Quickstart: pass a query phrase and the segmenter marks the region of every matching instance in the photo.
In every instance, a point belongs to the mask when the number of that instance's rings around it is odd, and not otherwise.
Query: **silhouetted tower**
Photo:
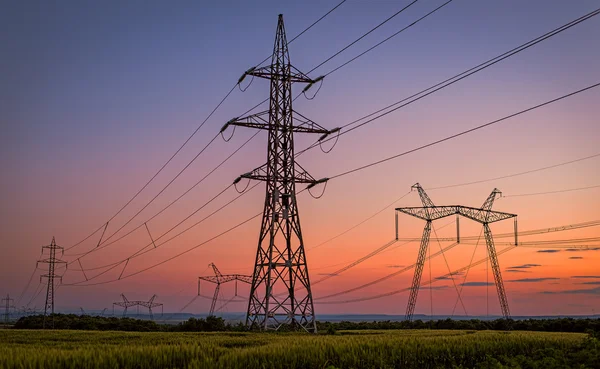
[[[294,132],[322,134],[321,139],[333,132],[320,126],[292,109],[292,83],[305,83],[312,84],[316,82],[291,66],[282,15],[279,16],[273,54],[270,66],[249,69],[240,80],[247,75],[270,80],[270,110],[245,117],[232,119],[222,128],[223,132],[229,125],[249,127],[268,131],[267,163],[237,178],[235,184],[243,178],[266,181],[265,202],[246,320],[247,326],[262,329],[277,329],[286,323],[296,329],[300,327],[308,331],[316,332],[313,301],[296,198],[296,183],[307,184],[311,187],[326,180],[316,180],[294,161]],[[293,124],[296,119],[300,124]]]
[[[163,303],[155,303],[154,300],[158,295],[154,295],[147,301],[132,301],[128,300],[124,294],[121,294],[122,302],[113,302],[113,316],[114,314],[114,309],[115,305],[119,306],[124,308],[123,317],[125,317],[129,308],[132,307],[137,306],[139,316],[139,308],[140,306],[148,308],[150,319],[153,320],[153,308],[161,306],[161,317],[163,314]],[[103,315],[106,308],[102,311]]]
[[[209,266],[211,266],[215,275],[213,276],[203,276],[199,277],[198,284],[198,295],[200,295],[200,281],[203,280],[216,284],[215,290],[214,292],[210,310],[209,312],[209,316],[213,316],[220,289],[221,283],[226,283],[231,281],[235,281],[235,296],[237,296],[237,282],[240,281],[248,284],[252,284],[252,277],[247,275],[234,274],[230,274],[224,275],[220,272],[214,263],[210,263]]]
[[[498,189],[494,189],[480,208],[476,208],[458,205],[442,206],[435,206],[419,183],[417,183],[410,188],[418,190],[423,207],[412,207],[396,208],[397,211],[425,220],[426,222],[416,263],[414,276],[407,307],[405,318],[411,321],[415,309],[422,273],[424,266],[433,221],[454,215],[466,217],[482,224],[489,258],[491,262],[498,295],[503,316],[509,320],[510,313],[493,239],[489,224],[515,217],[515,246],[517,242],[517,227],[516,214],[505,213],[490,210],[497,195],[502,194]],[[398,219],[396,215],[396,238],[398,238]],[[460,242],[458,225],[457,227],[457,242]]]
[[[39,260],[38,263],[48,263],[48,274],[42,275],[40,277],[40,282],[42,278],[47,278],[47,291],[45,303],[43,328],[45,328],[46,317],[49,313],[54,315],[54,302],[55,288],[54,283],[55,279],[59,279],[62,283],[62,276],[55,275],[55,270],[56,264],[67,264],[67,262],[56,258],[56,253],[59,249],[62,255],[64,252],[64,248],[56,245],[55,238],[53,237],[51,244],[47,246],[42,246],[42,252],[48,249],[48,258]],[[52,323],[54,328],[54,317]]]
[[[2,299],[2,302],[5,303],[5,310],[4,317],[4,321],[6,325],[9,323],[10,317],[10,309],[15,307],[13,306],[15,305],[11,304],[11,300],[14,304],[14,299],[10,298],[9,294],[7,294],[6,298]]]

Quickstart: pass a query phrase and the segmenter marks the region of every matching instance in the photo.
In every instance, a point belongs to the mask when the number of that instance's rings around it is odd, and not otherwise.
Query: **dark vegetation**
[[[474,330],[479,331],[484,330],[507,331],[533,331],[556,332],[589,333],[596,336],[600,334],[600,319],[584,319],[566,318],[544,319],[510,320],[503,319],[489,320],[489,321],[474,319],[468,320],[454,320],[449,318],[442,320],[424,321],[420,320],[410,321],[384,321],[362,322],[353,322],[345,321],[333,323],[329,322],[318,322],[318,327],[319,331],[355,330],[378,330],[401,329],[425,329],[470,330]]]
[[[333,323],[329,322],[317,322],[318,332],[333,334],[341,330],[390,330],[403,329],[468,330],[478,331],[485,330],[508,331],[533,331],[587,333],[596,338],[600,337],[600,319],[589,319],[557,318],[550,319],[507,320],[501,319],[486,321],[474,319],[470,320],[454,320],[450,319],[430,321],[397,321],[351,322],[345,321]],[[160,324],[153,321],[128,318],[90,316],[70,314],[57,314],[47,318],[47,325],[54,320],[54,329],[117,331],[138,331],[142,332],[155,331],[190,332],[241,331],[246,330],[242,323],[228,324],[221,317],[192,318],[176,325]],[[43,324],[43,315],[21,317],[13,327],[17,329],[41,329]]]
[[[67,314],[55,314],[46,318],[46,326],[61,330],[123,331],[150,332],[205,332],[228,331],[236,331],[245,330],[242,324],[234,325],[226,324],[224,320],[220,317],[192,318],[176,325],[159,324],[154,321],[148,320],[135,319],[126,317],[104,317],[83,315]],[[44,317],[43,315],[37,315],[20,318],[14,325],[14,329],[42,329]]]

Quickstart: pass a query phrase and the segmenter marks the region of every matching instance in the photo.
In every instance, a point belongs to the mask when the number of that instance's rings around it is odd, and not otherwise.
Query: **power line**
[[[15,303],[17,306],[29,288],[33,278],[35,276],[37,269],[38,271],[38,267],[37,262],[32,272],[30,277],[25,287],[22,291]],[[38,258],[40,260],[43,254],[43,249]]]
[[[100,245],[101,245],[110,239],[117,233],[121,230],[128,224],[138,215],[145,209],[161,194],[190,166],[199,156],[201,154],[209,147],[218,136],[218,134],[200,151],[201,152],[189,162],[164,188],[141,209],[123,225],[109,236],[109,237],[99,244]],[[320,18],[304,30],[298,35],[291,40],[290,43],[294,40],[296,39],[302,34],[307,31],[333,11],[343,4],[346,0],[345,0],[341,2]],[[248,110],[244,113],[241,115],[244,115],[253,110],[257,107],[261,105],[269,99],[266,99],[264,100]],[[176,200],[167,206],[167,208],[177,201],[182,197],[190,191],[188,190],[181,196]],[[125,235],[126,236],[130,234],[134,231],[143,226],[143,224],[142,224],[137,227]],[[241,147],[240,147],[231,155],[225,160],[225,161],[229,159],[234,154],[238,152]],[[247,141],[242,145],[242,147],[252,139],[256,136],[256,134],[253,136]],[[154,217],[167,209],[165,208],[153,217],[150,220],[154,218]],[[263,63],[265,61],[269,59],[268,58],[264,60],[263,61],[263,62],[259,63],[259,65]],[[94,232],[95,233],[99,231],[102,227],[99,228],[99,229]],[[106,224],[111,221],[114,217],[110,219],[109,220]],[[346,48],[350,47],[352,45],[348,45]],[[209,173],[209,175],[214,171],[214,170]],[[198,131],[196,130],[197,131],[193,133],[195,134]],[[183,144],[185,145],[188,142],[186,141],[187,142]],[[417,1],[418,0],[415,0],[413,3]],[[202,180],[206,178],[205,176]],[[193,186],[194,188],[197,184]],[[122,236],[119,240],[123,238]],[[209,115],[209,117],[207,119],[211,117]],[[218,168],[220,165],[216,167]],[[396,15],[399,14],[398,12]],[[365,34],[363,37],[366,36]],[[167,163],[166,162],[165,167]],[[144,222],[145,223],[148,221]]]
[[[229,185],[219,192],[218,194],[214,196],[193,212],[174,226],[157,238],[156,240],[160,239],[187,220],[215,200],[233,186]],[[91,253],[95,250],[99,250],[110,245],[106,244],[107,245],[100,246],[85,253],[69,263],[69,265],[75,262],[75,261],[79,261],[83,258]],[[147,247],[154,244],[154,240],[146,246]],[[141,227],[135,228],[137,229]],[[145,224],[147,223],[142,223]]]
[[[318,19],[289,41],[288,40],[288,44],[290,44],[305,33],[335,10],[347,1],[348,0],[343,0],[330,10]],[[272,57],[270,54],[265,61]]]
[[[315,299],[315,304],[343,304],[366,301],[387,297],[395,295],[400,293],[410,291],[412,287],[407,287],[407,288],[395,290],[386,293],[359,298],[340,301],[322,301],[319,299]],[[425,282],[421,285],[429,285],[433,283],[456,274],[460,273],[468,268],[479,265],[487,261],[490,257],[486,257],[464,267],[455,270],[451,273],[446,274]],[[502,250],[497,253],[498,256],[503,254],[517,247],[515,246],[510,246]]]
[[[547,228],[543,228],[519,232],[517,234],[519,237],[533,235],[558,232],[590,227],[600,226],[600,220],[591,221],[566,225],[559,226]],[[503,233],[494,235],[495,239],[499,238],[514,237],[514,233]],[[464,241],[471,240],[475,240],[479,237],[473,236],[468,236],[466,237],[461,237],[461,243],[467,243]],[[455,241],[456,239],[452,237],[442,238],[436,239],[432,238],[429,240],[450,241]],[[399,241],[416,241],[420,240],[420,238],[398,238]]]
[[[426,190],[435,190],[449,188],[457,187],[488,182],[519,176],[529,174],[567,165],[590,159],[600,157],[600,153],[592,155],[552,165],[539,168],[516,173],[493,178],[462,183],[427,188]]]
[[[460,302],[466,315],[468,315],[467,310],[464,304],[461,296],[461,292],[463,291],[459,291],[453,276],[451,276],[452,283],[457,293],[457,299],[461,301]],[[447,259],[446,256],[443,251],[440,241],[438,239],[437,243],[440,249],[440,251],[443,257],[444,261],[449,273],[451,273],[451,270]],[[429,251],[429,257],[430,275],[430,279],[432,279],[431,276],[431,247],[428,247]],[[437,232],[434,226],[432,224],[432,230],[433,230],[436,237],[437,239],[438,237]],[[430,289],[430,293],[432,293],[432,289]]]
[[[580,18],[579,22],[584,20],[588,18],[585,17],[581,17],[583,18]],[[595,13],[592,15],[587,15],[590,17],[597,14],[597,10],[596,13],[593,12],[589,14]],[[574,25],[575,24],[577,23],[575,23],[568,26],[569,27],[570,27]],[[341,175],[350,174],[348,173],[343,174],[345,173],[341,174]],[[386,114],[391,113],[391,111],[390,112],[384,113]],[[349,132],[347,131],[343,132],[342,133],[342,134],[346,132]],[[362,123],[365,124],[369,122],[364,122],[366,123]],[[102,228],[99,228],[96,232],[100,229]],[[538,40],[538,42],[540,41],[542,40]],[[530,45],[527,47],[531,46],[533,45]],[[397,110],[395,109],[393,110],[392,111]],[[389,160],[391,159],[386,159]],[[594,85],[593,87],[595,87]],[[376,117],[375,119],[377,119]],[[348,126],[347,124],[346,126]],[[340,176],[339,174],[338,176]],[[566,28],[565,27],[565,29],[566,29]],[[563,30],[564,30],[564,29],[563,28]],[[562,31],[562,30],[561,29],[561,31]],[[496,60],[496,62],[497,62],[497,61]],[[463,76],[463,78],[464,78],[464,77]],[[266,101],[266,100],[265,99],[265,101]],[[260,105],[260,104],[259,103],[259,105]],[[355,126],[355,128],[356,128],[356,127]],[[350,131],[350,130],[349,129],[349,131]],[[464,134],[464,133],[463,132],[463,134]],[[302,153],[302,152],[301,151],[301,153]],[[299,152],[299,154],[300,154],[300,153]],[[374,165],[374,164],[373,163],[373,165]],[[363,169],[364,169],[364,168],[363,167]]]
[[[362,36],[358,39],[356,40],[352,43],[348,45],[342,50],[336,54],[336,55],[348,48],[358,41],[363,38],[367,35],[372,32],[380,26],[399,14],[410,6],[416,2],[416,0],[410,4],[399,11],[376,27],[371,30],[367,33]],[[117,232],[125,226],[132,220],[130,219],[126,224],[117,230]],[[262,104],[262,102],[249,110],[249,111],[253,110],[253,109]],[[332,59],[330,57],[329,59],[319,65],[318,67],[322,65],[328,61]],[[116,232],[114,234],[109,237],[106,241],[112,237]],[[213,138],[209,144],[213,142],[212,141],[214,141],[214,138]],[[185,170],[187,167],[183,169]],[[169,184],[173,182],[171,180],[171,182]],[[137,213],[139,214],[141,211]],[[340,3],[338,6],[341,5]],[[266,101],[265,99],[263,102]],[[180,174],[182,173],[181,171]],[[173,179],[174,180],[177,178]],[[163,190],[164,192],[164,189]],[[161,192],[162,194],[162,191]]]
[[[398,198],[375,213],[363,220],[342,232],[326,240],[308,250],[312,250],[317,248],[333,240],[342,236],[358,227],[363,224],[372,219],[396,203],[401,200],[409,194],[410,194],[410,191]]]
[[[180,177],[182,173],[190,167],[195,161],[217,138],[220,134],[217,134],[208,142],[200,152],[181,169],[176,176],[172,179],[148,202],[137,212],[131,217],[119,228],[109,236],[103,241],[98,244],[101,245],[109,240],[117,234],[121,230],[126,226],[144,210],[158,198],[176,179]]]
[[[469,263],[469,267],[467,268],[461,284],[459,295],[463,293],[462,292],[466,282],[472,263],[473,265],[473,260],[480,241],[482,235],[484,230],[483,226],[478,237]],[[453,317],[458,303],[458,298],[457,298],[452,311],[452,315]],[[489,254],[488,252],[488,256],[489,258]]]
[[[211,112],[204,120],[184,142],[168,160],[161,167],[140,190],[132,197],[106,222],[99,228],[91,234],[82,240],[69,247],[65,249],[65,251],[69,250],[79,245],[96,233],[111,221],[118,215],[148,186],[164,169],[179,153],[188,143],[208,120],[224,102],[230,95],[233,91],[237,85],[236,83],[230,90]],[[210,142],[214,141],[214,139]]]
[[[593,185],[595,186],[591,186],[575,188],[559,190],[543,192],[530,193],[509,195],[503,195],[503,197],[517,197],[534,196],[539,195],[554,194],[568,192],[585,190],[597,188],[600,188],[600,185]]]
[[[466,78],[497,63],[529,48],[570,28],[599,14],[600,14],[600,8],[587,14],[534,39],[523,44],[467,70],[410,96],[346,124],[339,128],[343,129],[375,115],[378,115],[345,131],[341,131],[337,137],[331,137],[314,143],[305,149],[295,154],[298,156],[307,151],[325,142],[336,139],[340,136],[359,128],[378,119],[417,101],[457,82]],[[395,106],[397,106],[389,111],[385,111]]]
[[[331,298],[357,291],[374,285],[382,282],[389,279],[397,276],[415,267],[416,263],[405,267],[389,274],[358,286],[352,288],[322,296],[316,299],[315,301],[320,300]],[[429,260],[438,256],[444,251],[448,251],[458,245],[456,242],[452,244],[443,248],[443,251],[438,251],[428,257],[427,260]]]
[[[158,197],[176,178],[180,176],[203,151],[213,142],[216,137],[216,135],[209,143],[187,166],[170,182],[148,203],[139,211],[122,226],[114,232],[109,237],[99,244],[100,246],[110,239],[117,233],[121,230],[128,224]],[[181,196],[158,213],[154,216],[148,220],[132,230],[123,236],[107,245],[109,245],[118,241],[130,234],[141,227],[146,223],[165,210],[177,201],[182,197],[190,191],[188,190]],[[392,18],[399,14],[408,7],[416,2],[416,0],[389,18],[378,26],[374,28],[366,34],[365,34],[355,41],[348,45],[342,50],[340,52],[348,48],[361,39]],[[392,37],[396,35],[402,31],[415,24],[426,17],[426,16],[419,19],[395,34]],[[257,107],[261,105],[269,99],[266,99],[261,102],[250,109],[245,113],[241,114],[243,115],[253,110]],[[317,21],[313,25],[317,23],[321,19],[341,5],[345,1],[343,1],[334,8],[324,16]],[[370,49],[367,52],[378,46],[391,38],[391,37],[381,42]],[[249,140],[244,143],[244,145],[251,140],[255,136],[252,136]],[[90,250],[90,252],[93,252],[99,248]],[[332,58],[318,65],[322,65]],[[358,56],[363,56],[366,52],[362,54]],[[234,152],[234,154],[237,153],[239,149]],[[227,161],[233,154],[226,159]],[[79,254],[84,256],[88,254]],[[430,12],[428,15],[433,14]],[[318,66],[313,69],[314,71]],[[205,176],[201,181],[206,178]],[[197,184],[192,187],[193,189]],[[439,9],[439,8],[435,9],[434,11]],[[444,4],[445,6],[448,2]],[[298,36],[294,38],[295,40]],[[309,28],[313,26],[311,25]],[[213,172],[211,171],[209,174]],[[352,59],[355,60],[356,58]]]
[[[528,111],[561,99],[574,94],[577,93],[581,92],[584,90],[580,90],[580,91],[564,96],[560,98],[543,104],[527,110],[525,110]],[[348,172],[337,175],[337,176],[333,178],[336,178],[346,174],[348,174],[351,172]],[[363,167],[350,171],[352,172],[366,168],[367,167]],[[394,156],[396,157],[407,154],[409,152],[398,155],[399,156]],[[395,157],[390,158],[383,160],[385,161],[390,160]],[[379,163],[375,163],[368,165],[370,166],[378,164]],[[461,135],[467,133],[468,133],[468,131],[457,135]],[[439,142],[442,142],[451,138],[447,138]],[[587,88],[587,89],[598,86],[596,85]],[[493,124],[494,122],[490,123],[486,124],[488,125]],[[523,112],[517,113],[518,114],[525,112],[525,111],[521,111]],[[418,149],[415,149],[410,152],[418,150]],[[480,128],[476,128],[472,130],[479,129]],[[507,119],[508,117],[504,118],[502,119]],[[427,146],[431,146],[433,144],[431,144]],[[420,149],[425,147],[423,147],[419,148]]]
[[[313,283],[316,284],[324,281],[332,277],[337,276],[342,273],[350,269],[366,260],[375,256],[381,253],[384,253],[405,245],[411,242],[414,242],[414,240],[408,240],[408,241],[398,245],[391,247],[393,244],[388,246],[387,244],[375,250],[369,254],[354,261],[352,261],[346,266],[333,272],[329,273],[323,278]],[[440,230],[454,223],[455,221],[446,224],[439,228]],[[329,267],[348,263],[347,262],[343,262],[328,266]],[[323,269],[328,267],[320,267],[322,268],[312,268],[315,269]]]
[[[449,188],[458,187],[487,182],[519,176],[533,173],[558,167],[594,158],[599,157],[600,153],[561,163],[539,168],[503,176],[493,178],[462,183],[442,186],[427,188],[427,190],[433,190]],[[315,249],[342,236],[351,231],[375,217],[409,194],[410,194],[410,190],[408,193],[394,200],[383,208],[358,223],[335,236],[332,237],[309,249],[310,250]]]
[[[211,112],[175,152],[161,167],[140,190],[121,207],[111,218],[92,233],[83,239],[71,246],[65,249],[65,251],[69,250],[79,245],[87,240],[95,234],[112,220],[119,214],[150,184],[179,153],[183,149],[202,127],[228,98],[239,83],[239,82],[235,84]],[[290,43],[298,38],[330,14],[348,0],[343,0],[334,7],[302,31],[290,41]],[[259,63],[259,65],[268,59],[268,58]]]
[[[376,284],[398,275],[413,268],[417,264],[412,264],[402,269],[375,280],[353,288],[329,295],[318,298],[320,299],[334,297],[356,291]],[[363,261],[388,248],[386,247],[375,250],[370,254],[350,264],[346,267],[330,273],[331,274],[320,280],[312,284],[321,282],[333,276],[337,276],[342,272]],[[556,240],[538,241],[542,243],[572,243],[575,241],[587,242],[600,240],[600,236],[594,238],[576,239]],[[434,258],[460,244],[456,242],[429,256],[429,259]],[[521,242],[518,247],[535,247],[532,245],[539,244],[538,242]],[[551,229],[562,230],[568,230],[570,226],[562,226],[548,229],[541,229],[544,231]],[[481,231],[479,236],[475,237],[477,240],[476,247],[470,261],[472,263],[475,253],[478,244],[481,236]],[[456,241],[453,239],[445,239],[437,237],[430,240],[435,240],[439,243],[441,241]],[[407,241],[398,246],[402,246],[410,242],[418,241],[420,239],[404,239]],[[453,221],[442,226],[437,230],[440,230],[454,223]],[[575,246],[569,245],[561,247],[557,246],[555,248],[569,248]],[[462,241],[468,238],[461,238],[461,244],[470,244],[467,242]],[[526,233],[531,234],[532,231],[526,231],[522,233]],[[509,242],[508,246],[516,246]],[[514,236],[514,234],[510,234],[509,235]],[[580,224],[586,224],[590,222]],[[462,287],[460,293],[462,293]]]
[[[330,180],[344,176],[388,161],[430,147],[450,140],[487,127],[504,121],[517,116],[564,99],[578,94],[597,87],[600,86],[600,83],[597,83],[554,99],[545,102],[498,119],[452,135],[404,152],[396,155],[391,156],[357,168],[346,171],[329,178]]]
[[[244,194],[240,194],[211,213],[170,238],[155,246],[155,248],[147,249],[155,244],[152,242],[141,248],[130,256],[117,262],[98,267],[81,269],[82,270],[74,269],[72,270],[81,271],[86,270],[86,271],[102,269],[109,267],[111,268],[96,276],[88,279],[93,279],[113,269],[117,266],[132,259],[143,255],[169,242],[185,233],[211,217],[240,198]],[[170,229],[162,234],[157,240],[165,236],[192,216],[192,214],[185,219],[181,221]],[[255,184],[246,192],[249,192],[259,184]],[[213,200],[219,196],[223,191],[213,198]],[[230,188],[233,185],[229,185],[226,189]],[[205,203],[201,208],[207,205]],[[200,208],[196,210],[197,212]]]
[[[336,276],[349,269],[367,260],[381,252],[396,243],[397,241],[393,239],[370,253],[360,258],[346,266],[335,271],[312,283],[314,284],[312,285],[320,283],[334,276]]]
[[[444,3],[428,13],[415,21],[406,26],[380,42],[365,51],[361,53],[325,74],[324,76],[328,76],[333,73],[344,67],[352,62],[366,54],[379,46],[388,41],[402,32],[415,25],[426,18],[439,10],[453,1],[449,0]]]
[[[413,0],[412,2],[405,6],[401,9],[367,32],[331,56],[307,72],[308,75],[318,68],[328,62],[341,53],[362,39],[367,36],[386,23],[400,14],[418,1],[419,0]]]
[[[122,278],[115,279],[108,281],[92,283],[84,284],[81,283],[63,284],[63,286],[88,286],[105,284],[128,278],[144,272],[159,266],[190,252],[228,233],[258,217],[263,214],[261,212],[247,219],[224,231],[213,237],[206,240],[167,259],[135,272],[121,277]]]
[[[258,132],[253,135],[247,140],[238,148],[216,166],[203,177],[181,195],[159,211],[151,217],[139,225],[125,234],[114,240],[90,251],[90,253],[99,250],[117,242],[121,240],[154,219],[173,205],[186,195],[201,183],[224,164],[254,138],[259,132]],[[66,256],[75,256],[84,255],[87,253],[82,253],[78,254],[71,254]],[[192,215],[210,203],[212,200],[195,211]],[[186,219],[190,218],[188,216]]]

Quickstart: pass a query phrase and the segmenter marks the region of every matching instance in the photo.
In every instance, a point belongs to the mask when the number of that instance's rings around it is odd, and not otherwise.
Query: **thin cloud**
[[[571,278],[580,279],[600,279],[600,276],[590,275],[592,276],[582,276],[578,275],[580,276],[571,276]]]
[[[334,273],[320,273],[317,275],[326,276],[330,276],[332,277],[337,276],[340,274]]]
[[[552,280],[557,280],[560,278],[549,277],[547,278],[526,278],[514,280],[509,280],[509,282],[529,283],[534,283]]]
[[[506,270],[505,271],[505,272],[518,273],[532,273],[529,271],[518,269],[508,269]]]
[[[554,249],[546,249],[542,250],[538,250],[537,252],[540,253],[557,253],[561,251],[562,250]]]
[[[569,248],[564,251],[571,252],[578,252],[595,251],[599,251],[600,249],[600,247],[595,247],[591,248]]]
[[[402,268],[406,266],[402,265],[389,265],[386,267],[391,268]]]
[[[465,282],[467,283],[462,283],[461,286],[470,287],[491,286],[495,285],[493,284],[495,283],[485,282]]]
[[[512,266],[507,269],[529,269],[535,267],[539,267],[543,265],[537,264],[524,264],[522,265]]]
[[[589,285],[600,285],[600,281],[588,281],[590,282],[584,282],[578,284]]]
[[[539,292],[542,294],[549,294],[553,295],[558,294],[583,294],[596,295],[600,295],[600,287],[595,287],[597,288],[587,289],[566,290],[560,291],[545,291]]]
[[[574,257],[569,257],[569,259],[574,260],[578,260],[583,259],[583,257],[577,256],[572,256]]]

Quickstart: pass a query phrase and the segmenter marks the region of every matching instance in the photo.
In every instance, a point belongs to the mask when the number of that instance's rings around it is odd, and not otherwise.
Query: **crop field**
[[[130,332],[9,330],[1,330],[0,335],[0,367],[5,368],[263,368],[502,368],[570,368],[600,368],[599,342],[585,334],[571,333],[466,331],[421,330],[371,331],[344,331],[331,335],[313,335],[292,333],[206,333]]]

